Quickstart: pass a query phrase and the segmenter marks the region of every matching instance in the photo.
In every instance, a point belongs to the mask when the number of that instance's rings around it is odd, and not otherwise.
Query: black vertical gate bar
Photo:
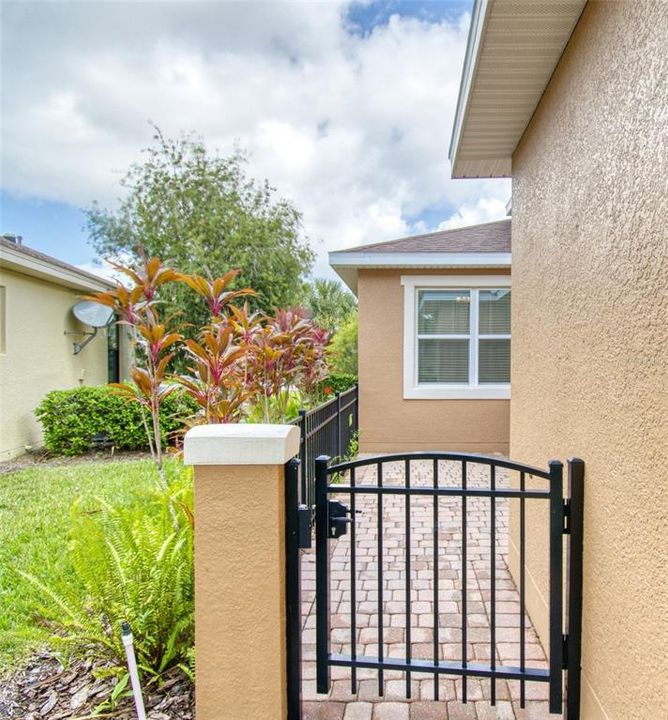
[[[356,616],[357,610],[356,587],[356,493],[351,493],[350,501],[351,507],[350,566],[350,573],[351,593],[350,597],[351,609],[351,656],[354,661],[357,657],[357,629]],[[357,692],[357,669],[354,665],[351,670],[351,694],[355,695]],[[355,487],[356,479],[354,466],[350,470],[350,483],[351,487]]]
[[[433,613],[434,633],[433,637],[434,665],[436,667],[440,659],[439,624],[439,496],[435,491],[433,501],[433,562],[434,606]],[[438,460],[434,458],[433,465],[433,486],[436,490],[439,484],[438,465]],[[434,672],[434,700],[439,701],[439,683],[440,677],[438,672]]]
[[[299,468],[300,462],[296,459],[291,459],[285,466],[285,538],[286,560],[286,651],[287,673],[287,720],[302,720],[301,697],[301,616],[300,589],[301,581],[300,563],[298,507],[299,501]]]
[[[378,534],[377,543],[377,570],[378,588],[377,592],[378,598],[378,657],[381,664],[384,658],[383,632],[384,628],[383,580],[383,493],[379,491],[377,506],[377,530]],[[384,694],[384,674],[382,664],[380,665],[378,675],[378,694],[381,698]],[[380,489],[383,485],[383,467],[381,461],[377,465],[377,484]]]
[[[568,459],[568,480],[570,504],[568,558],[567,562],[568,582],[568,623],[567,632],[568,636],[567,669],[567,687],[566,720],[579,720],[580,712],[582,605],[583,565],[584,480],[585,466],[583,461],[578,458]]]
[[[411,516],[411,510],[410,495],[407,491],[405,498],[405,552],[406,556],[405,577],[405,605],[406,625],[405,632],[406,664],[410,666],[412,653],[411,640],[411,524],[410,520]],[[405,460],[405,484],[407,490],[411,485],[410,470],[411,472],[410,460]],[[411,699],[411,673],[408,669],[405,674],[406,686],[406,695],[407,699]]]
[[[462,664],[464,669],[466,669],[468,656],[467,643],[467,600],[468,596],[467,581],[467,496],[463,494],[462,499]],[[463,703],[467,703],[467,674],[464,670],[462,677],[462,699]],[[462,489],[467,490],[467,464],[465,460],[462,463]]]
[[[491,613],[490,618],[490,665],[493,672],[496,668],[496,497],[495,493],[496,489],[496,467],[490,464],[490,486],[492,493],[490,500],[491,527],[490,532],[491,580],[490,609]],[[491,690],[491,706],[496,705],[496,679],[493,675],[490,680]]]
[[[549,669],[550,673],[549,688],[549,713],[562,713],[562,700],[563,616],[563,533],[564,521],[563,498],[563,464],[558,461],[549,461],[550,477],[550,516],[549,523],[550,545],[549,557],[550,569],[550,580],[549,585],[550,599],[549,618],[550,624],[549,637]]]
[[[524,673],[526,660],[525,639],[526,634],[525,629],[525,555],[525,499],[523,495],[520,499],[520,542],[519,558],[520,570],[520,669]],[[520,708],[524,710],[526,699],[526,684],[523,677],[520,681]],[[520,472],[520,489],[523,494],[526,487],[525,472]]]
[[[328,495],[327,490],[328,474],[327,474],[329,458],[325,456],[319,456],[315,463],[316,544],[316,684],[318,693],[328,693],[330,686],[330,667],[328,662],[330,653],[330,583],[329,540]]]

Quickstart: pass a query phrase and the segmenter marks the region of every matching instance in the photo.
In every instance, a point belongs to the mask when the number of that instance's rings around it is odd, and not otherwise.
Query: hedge
[[[133,401],[114,393],[109,386],[85,386],[72,389],[53,391],[48,393],[34,412],[43,426],[45,447],[54,455],[78,455],[92,449],[95,435],[104,434],[117,450],[140,450],[149,449],[139,406]],[[167,398],[161,410],[161,425],[164,445],[173,432],[183,427],[183,419],[194,413],[194,402],[181,393],[175,393]]]

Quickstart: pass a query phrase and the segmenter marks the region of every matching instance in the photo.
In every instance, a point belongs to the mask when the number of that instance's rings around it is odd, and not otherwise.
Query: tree
[[[358,316],[355,312],[342,324],[334,335],[328,348],[329,364],[333,371],[337,373],[347,374],[357,376],[358,374]]]
[[[309,288],[307,300],[308,307],[311,312],[314,322],[319,326],[330,331],[334,331],[356,311],[356,301],[353,295],[338,282],[334,280],[316,279]]]
[[[253,301],[258,309],[270,313],[275,308],[301,303],[306,290],[306,279],[313,263],[314,255],[302,233],[301,215],[288,201],[275,198],[275,191],[267,182],[257,183],[246,174],[247,158],[238,150],[228,157],[208,153],[201,139],[189,134],[169,140],[156,128],[153,144],[145,150],[145,161],[131,166],[121,183],[128,193],[117,210],[102,209],[97,203],[87,211],[87,225],[94,248],[104,256],[120,257],[129,262],[139,260],[141,250],[148,256],[159,256],[178,272],[202,274],[211,278],[221,276],[232,268],[240,270],[232,288],[253,287],[256,293]],[[206,311],[181,282],[167,287],[164,299],[168,310],[178,310],[185,320],[198,327],[206,321]]]

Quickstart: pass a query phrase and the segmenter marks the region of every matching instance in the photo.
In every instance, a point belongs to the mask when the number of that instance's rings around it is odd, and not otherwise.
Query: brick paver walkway
[[[467,679],[468,704],[462,704],[462,680],[442,675],[439,681],[440,699],[434,702],[434,676],[421,673],[412,673],[412,699],[407,700],[405,673],[385,670],[384,698],[378,697],[378,671],[359,669],[357,693],[351,694],[350,668],[332,668],[332,686],[328,697],[315,694],[315,554],[311,551],[303,556],[302,573],[304,627],[303,636],[304,720],[534,720],[548,718],[547,683],[526,683],[526,709],[519,709],[519,682],[497,681],[497,706],[490,706],[490,680]],[[439,498],[438,569],[439,584],[438,615],[440,658],[462,661],[462,499],[457,497]],[[486,498],[467,498],[467,661],[490,662],[490,500]],[[413,658],[433,659],[434,625],[434,574],[433,497],[411,496],[411,645]],[[406,625],[406,581],[405,496],[383,495],[383,601],[384,649],[386,657],[405,659]],[[378,657],[377,526],[377,496],[357,495],[356,594],[357,653]],[[496,659],[499,664],[519,665],[519,596],[506,564],[508,533],[508,500],[496,499],[497,552],[496,563]],[[351,653],[351,595],[350,534],[331,542],[331,602],[332,652]],[[526,656],[528,666],[547,668],[544,653],[528,617],[526,621]],[[433,485],[432,461],[411,462],[411,485]],[[453,462],[439,462],[439,484],[461,487],[461,465]],[[404,485],[404,463],[384,464],[384,485]],[[489,467],[469,464],[468,485],[489,487]],[[376,484],[376,465],[358,469],[357,484]],[[509,483],[508,473],[497,468],[497,487]],[[339,498],[349,505],[349,495]]]

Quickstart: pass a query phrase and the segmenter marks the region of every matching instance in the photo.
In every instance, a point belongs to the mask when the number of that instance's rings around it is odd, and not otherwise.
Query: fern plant
[[[168,465],[177,471],[167,490],[153,490],[132,507],[117,507],[101,500],[93,508],[76,503],[72,509],[68,557],[72,571],[60,586],[48,586],[36,576],[19,571],[33,586],[39,613],[54,631],[53,642],[74,655],[89,654],[110,665],[105,671],[121,678],[125,673],[125,656],[121,638],[121,623],[126,619],[132,627],[138,664],[146,679],[159,679],[163,673],[179,665],[190,678],[194,637],[194,606],[192,484],[190,472],[175,462]],[[176,528],[170,509],[178,508]]]

